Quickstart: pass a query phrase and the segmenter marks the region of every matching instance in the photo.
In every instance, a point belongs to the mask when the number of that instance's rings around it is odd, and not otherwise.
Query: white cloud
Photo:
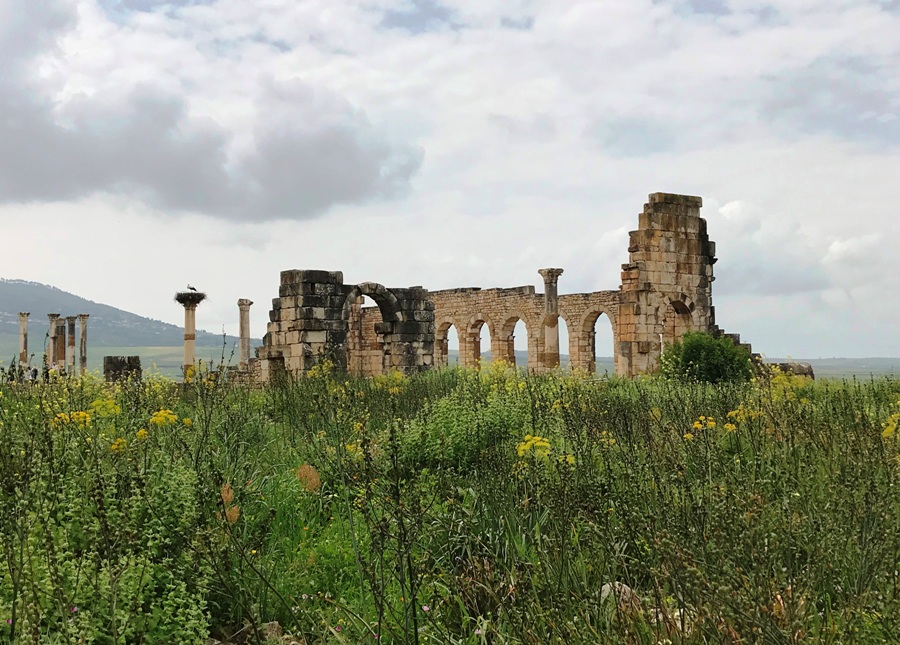
[[[891,3],[853,0],[668,0],[516,0],[365,0],[151,2],[139,0],[60,0],[48,4],[0,0],[0,52],[8,62],[0,99],[0,220],[5,239],[18,240],[0,262],[2,276],[44,280],[89,297],[177,323],[170,293],[190,279],[213,296],[199,311],[199,325],[236,331],[236,298],[253,298],[253,331],[261,335],[282,268],[343,269],[347,279],[433,287],[540,284],[537,267],[563,266],[562,291],[617,288],[630,230],[648,192],[663,191],[704,195],[710,235],[718,243],[717,320],[770,354],[900,354],[893,323],[899,313],[883,294],[894,290],[888,241],[900,234],[893,185],[900,170],[897,123],[900,14]]]

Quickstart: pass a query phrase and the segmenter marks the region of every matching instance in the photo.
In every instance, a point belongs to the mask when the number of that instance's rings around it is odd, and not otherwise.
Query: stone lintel
[[[313,270],[308,269],[304,270],[295,269],[282,271],[280,275],[281,285],[291,284],[305,282],[309,283],[313,282],[337,284],[343,284],[343,273],[339,271]]]
[[[702,207],[702,197],[679,194],[657,192],[649,195],[649,204],[660,203],[679,204],[693,206],[698,208]]]

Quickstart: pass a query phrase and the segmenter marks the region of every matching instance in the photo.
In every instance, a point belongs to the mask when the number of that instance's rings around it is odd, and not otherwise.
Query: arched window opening
[[[461,359],[460,363],[465,367],[475,368],[479,367],[484,359],[490,360],[490,350],[491,346],[490,325],[481,317],[477,317],[470,322],[466,331],[466,336],[464,340],[461,344]]]
[[[458,331],[455,326],[451,325],[448,329],[446,339],[448,350],[448,362],[445,364],[452,365],[458,365],[460,361],[460,353],[459,336]]]
[[[587,313],[583,318],[579,328],[577,337],[570,345],[573,356],[573,366],[593,373],[604,374],[615,374],[614,359],[614,334],[612,321],[603,310],[594,310]]]
[[[683,301],[675,300],[667,306],[663,324],[661,343],[666,344],[670,344],[680,340],[684,334],[692,329],[692,321],[690,308]]]
[[[355,296],[354,301],[350,303],[350,311],[348,341],[348,368],[351,375],[356,376],[372,376],[383,373],[385,362],[385,341],[384,336],[380,329],[383,320],[381,311],[373,299],[365,295]]]
[[[513,361],[516,366],[528,368],[529,362],[529,347],[528,330],[525,322],[521,319],[517,319],[513,328],[512,337],[513,335],[513,349],[514,347]]]
[[[488,325],[485,323],[480,326],[479,333],[480,341],[479,346],[481,362],[483,363],[490,362],[493,358],[491,351],[492,347],[492,336]]]
[[[613,327],[610,318],[605,314],[600,313],[595,320],[592,329],[592,363],[597,374],[604,375],[611,375],[615,373],[614,355],[615,357]]]
[[[558,318],[559,340],[559,367],[562,369],[569,369],[571,364],[571,358],[569,354],[569,342],[570,336],[567,322],[561,314]]]
[[[449,319],[436,323],[435,334],[434,359],[436,367],[441,367],[459,364],[459,337],[457,329],[454,323]]]

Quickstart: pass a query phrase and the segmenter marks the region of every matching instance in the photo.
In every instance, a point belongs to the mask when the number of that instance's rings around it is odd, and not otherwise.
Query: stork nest
[[[189,291],[184,291],[176,293],[174,300],[183,306],[197,306],[208,297],[204,292]]]

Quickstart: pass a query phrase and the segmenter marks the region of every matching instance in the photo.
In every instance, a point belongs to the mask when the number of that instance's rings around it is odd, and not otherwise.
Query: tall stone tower
[[[630,376],[655,370],[664,344],[673,342],[687,331],[713,331],[715,326],[712,290],[715,245],[708,240],[706,221],[698,215],[703,202],[701,197],[660,193],[652,193],[640,216],[638,230],[630,232],[629,263],[622,266],[622,280],[618,321],[618,345],[616,373],[621,376]]]

